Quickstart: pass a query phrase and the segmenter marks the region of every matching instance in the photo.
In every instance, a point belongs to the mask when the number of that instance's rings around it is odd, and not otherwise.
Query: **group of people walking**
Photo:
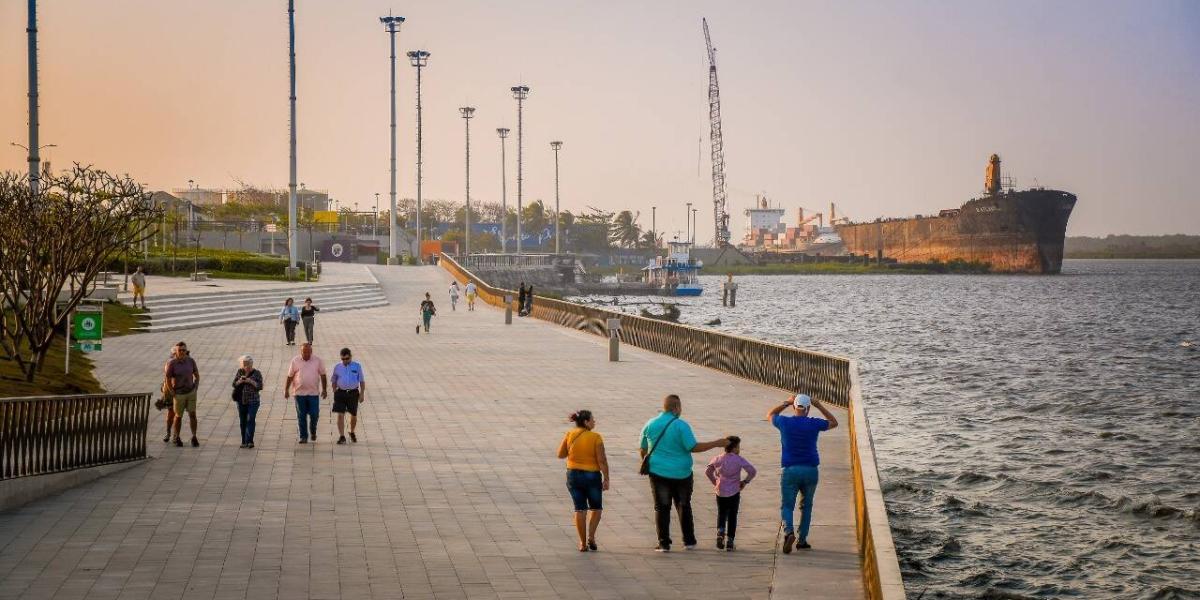
[[[298,324],[302,323],[306,339],[309,344],[314,343],[316,313],[320,311],[311,298],[305,298],[303,306],[299,308],[295,306],[293,298],[289,297],[285,301],[278,318],[282,322],[285,332],[286,345],[295,345],[295,331]]]
[[[741,493],[757,475],[756,467],[740,455],[742,439],[735,435],[704,442],[697,441],[689,423],[682,419],[682,400],[674,393],[664,398],[661,412],[644,424],[639,437],[639,449],[642,460],[641,474],[648,476],[654,505],[658,552],[670,552],[673,545],[670,528],[672,506],[677,513],[684,548],[690,550],[697,546],[691,500],[694,490],[693,455],[721,447],[724,451],[708,463],[704,474],[712,485],[717,507],[716,548],[730,552],[735,550]],[[780,514],[784,532],[782,551],[791,554],[793,547],[807,550],[814,497],[818,481],[819,454],[817,448],[818,434],[838,426],[837,420],[825,406],[797,390],[786,402],[771,409],[766,417],[779,432],[781,444]],[[610,489],[609,467],[602,436],[595,431],[597,420],[591,410],[579,410],[568,417],[575,427],[566,432],[558,448],[558,458],[566,460],[566,484],[572,500],[580,552],[598,551],[596,534],[603,510],[603,493]],[[798,496],[800,500],[801,519],[798,531],[794,525],[794,514]],[[824,418],[808,416],[812,407],[816,407]],[[792,416],[781,414],[790,407]]]

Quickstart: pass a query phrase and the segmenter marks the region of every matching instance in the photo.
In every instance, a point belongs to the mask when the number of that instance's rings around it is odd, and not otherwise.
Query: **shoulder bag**
[[[675,416],[663,429],[643,459],[639,470],[639,474],[644,475],[650,475],[650,460],[651,456],[657,448],[659,443],[669,428],[679,417]]]

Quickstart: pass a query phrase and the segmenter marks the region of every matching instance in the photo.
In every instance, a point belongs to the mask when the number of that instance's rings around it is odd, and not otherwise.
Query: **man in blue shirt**
[[[350,349],[344,347],[340,352],[341,362],[334,367],[331,382],[334,388],[334,399],[332,411],[337,414],[337,423],[339,434],[338,444],[346,444],[346,438],[344,432],[344,413],[350,413],[350,438],[352,442],[357,442],[355,430],[357,423],[357,413],[360,402],[365,402],[365,389],[366,385],[362,368],[360,364],[352,360],[352,355]]]
[[[794,542],[799,549],[811,548],[807,540],[810,527],[814,495],[818,482],[819,457],[817,443],[820,432],[836,428],[838,423],[833,414],[822,404],[798,392],[786,402],[773,408],[766,417],[780,433],[781,443],[781,464],[783,469],[780,480],[781,498],[781,515],[785,532],[782,552],[790,554]],[[802,514],[798,541],[793,526],[793,516],[798,493],[802,496]],[[808,416],[811,406],[815,406],[825,418],[813,418]],[[787,417],[780,414],[789,406],[793,408],[795,416]]]
[[[655,516],[658,544],[656,551],[669,553],[672,542],[670,536],[670,511],[673,503],[678,513],[685,548],[691,550],[697,545],[690,502],[693,489],[692,454],[727,445],[727,438],[698,443],[689,424],[681,419],[681,399],[673,393],[664,399],[662,412],[644,425],[640,437],[640,453],[643,459],[649,454],[649,476],[655,508]]]

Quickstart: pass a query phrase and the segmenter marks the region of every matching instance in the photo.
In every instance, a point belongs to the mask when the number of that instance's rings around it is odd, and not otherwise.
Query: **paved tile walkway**
[[[369,272],[370,266],[352,263],[327,262],[322,264],[323,271],[320,281],[306,282],[294,282],[267,280],[214,278],[206,281],[192,281],[187,277],[147,276],[147,300],[151,302],[156,298],[167,296],[183,296],[195,294],[207,294],[226,291],[252,291],[271,289],[293,289],[302,287],[360,283],[375,283]],[[118,299],[122,302],[128,303],[132,301],[132,284],[125,290],[125,275],[119,272],[109,276],[109,283],[121,284]],[[188,266],[181,266],[180,269],[190,269],[190,262]],[[135,268],[136,264],[131,264],[131,269]]]
[[[150,391],[171,343],[186,339],[202,370],[200,448],[165,446],[161,419],[151,422],[152,461],[0,516],[0,598],[634,598],[767,598],[775,569],[783,588],[822,598],[861,598],[850,498],[845,427],[822,436],[822,483],[818,491],[812,551],[776,556],[779,441],[761,415],[783,397],[778,391],[627,346],[619,363],[607,363],[607,341],[528,318],[505,327],[502,313],[485,305],[475,312],[451,311],[444,292],[449,278],[434,267],[376,268],[393,306],[319,316],[316,353],[328,361],[342,345],[353,347],[370,380],[358,445],[337,446],[325,401],[318,444],[297,445],[293,404],[281,398],[285,365],[293,353],[276,323],[262,322],[123,337],[106,343],[97,372],[112,391]],[[744,492],[736,553],[728,554],[714,549],[715,503],[706,486],[697,483],[694,503],[700,550],[662,555],[651,552],[655,539],[649,485],[637,472],[636,434],[667,392],[682,395],[685,415],[702,440],[735,433],[744,437],[743,455],[760,467],[760,478]],[[590,407],[607,442],[614,479],[598,537],[601,553],[577,552],[562,464],[553,456],[569,411]],[[237,414],[227,395],[238,355],[251,353],[267,379],[256,450],[238,449]],[[417,297],[428,289],[440,307],[430,335],[416,335]],[[697,457],[697,479],[701,479],[711,453]]]

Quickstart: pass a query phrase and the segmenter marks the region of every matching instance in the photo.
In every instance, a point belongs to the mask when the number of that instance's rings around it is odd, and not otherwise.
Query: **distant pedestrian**
[[[477,289],[475,283],[469,280],[465,287],[465,289],[469,311],[475,311],[475,303],[477,295]]]
[[[524,308],[526,300],[526,288],[524,282],[521,282],[519,287],[518,302],[517,310],[518,312],[518,316],[524,316]]]
[[[191,435],[191,446],[196,447],[200,446],[197,437],[197,418],[196,414],[198,389],[200,381],[200,376],[197,364],[191,357],[185,342],[180,341],[175,346],[174,358],[168,362],[164,370],[165,382],[173,401],[174,420],[173,425],[173,439],[175,446],[182,448],[183,444],[180,437],[183,413],[188,412]]]
[[[133,286],[133,300],[132,304],[136,309],[138,302],[139,297],[142,303],[141,308],[146,309],[145,298],[146,279],[142,266],[138,266],[131,277],[131,282]]]
[[[767,415],[768,419],[780,433],[782,473],[780,479],[781,501],[781,514],[784,530],[783,553],[790,553],[794,542],[799,549],[811,548],[808,541],[814,497],[818,482],[819,458],[817,440],[820,433],[838,427],[838,422],[834,416],[824,405],[797,391],[787,402],[773,408]],[[798,538],[792,526],[797,495],[801,495],[801,519]],[[825,419],[808,417],[810,406],[816,406]],[[791,406],[796,416],[786,417],[780,413]]]
[[[314,305],[311,298],[305,298],[304,304],[300,309],[300,315],[307,341],[313,344],[314,338],[315,314],[321,310]]]
[[[694,482],[692,470],[693,464],[692,453],[699,453],[729,444],[727,437],[707,442],[697,442],[690,425],[681,419],[682,406],[679,396],[673,394],[664,397],[662,411],[644,425],[640,435],[639,449],[646,468],[642,470],[649,475],[654,504],[656,529],[658,540],[656,551],[669,553],[672,542],[670,535],[670,512],[673,504],[677,510],[685,548],[691,550],[697,545],[691,503]]]
[[[740,455],[740,437],[730,435],[724,453],[713,458],[707,466],[705,474],[715,487],[717,506],[717,534],[716,547],[730,552],[734,551],[741,490],[753,480],[757,473],[755,467]],[[747,473],[745,479],[740,478],[743,470]]]
[[[598,550],[595,538],[597,528],[601,519],[603,491],[608,491],[610,484],[609,469],[602,436],[594,431],[596,422],[590,410],[579,410],[568,417],[576,426],[566,433],[558,449],[558,458],[566,459],[567,473],[567,486],[574,505],[574,521],[579,541],[579,552]]]
[[[239,358],[240,367],[236,373],[232,384],[233,388],[232,397],[237,406],[241,436],[241,449],[254,448],[254,439],[256,416],[260,406],[261,398],[260,393],[263,388],[263,377],[260,371],[254,368],[254,359],[249,355],[244,355]]]
[[[317,424],[319,417],[319,399],[327,397],[327,376],[323,362],[320,358],[313,355],[311,343],[301,343],[299,355],[293,358],[290,363],[286,381],[284,394],[285,400],[294,393],[299,430],[299,443],[306,444],[311,438],[315,444],[317,433]]]
[[[279,315],[279,319],[283,324],[285,333],[286,345],[295,345],[295,331],[297,324],[300,320],[300,312],[294,304],[294,299],[290,297],[285,300],[284,305]]]
[[[164,364],[162,369],[163,375],[163,380],[161,385],[162,399],[163,406],[166,410],[165,419],[165,433],[162,441],[168,444],[171,440],[175,421],[174,396],[170,379],[171,363],[178,358],[188,355],[186,344],[181,341],[171,347],[168,359]]]
[[[346,444],[346,439],[344,425],[344,413],[350,413],[349,437],[352,442],[357,442],[356,431],[358,407],[365,399],[366,384],[362,367],[359,363],[352,360],[352,354],[349,348],[342,348],[340,352],[340,362],[334,367],[331,380],[334,390],[334,397],[332,411],[337,414],[337,426],[339,434],[338,444]]]
[[[533,288],[532,284],[527,287],[525,300],[524,311],[523,311],[526,316],[531,315],[532,310],[533,306],[534,296]]]
[[[457,281],[453,281],[448,291],[449,295],[450,301],[452,307],[452,311],[456,311],[456,305],[460,295],[460,289]]]
[[[430,293],[426,292],[425,294],[425,298],[420,305],[420,313],[424,329],[426,333],[430,333],[430,326],[432,317],[436,315],[436,308],[430,297]],[[419,325],[417,329],[419,335],[421,326]]]

